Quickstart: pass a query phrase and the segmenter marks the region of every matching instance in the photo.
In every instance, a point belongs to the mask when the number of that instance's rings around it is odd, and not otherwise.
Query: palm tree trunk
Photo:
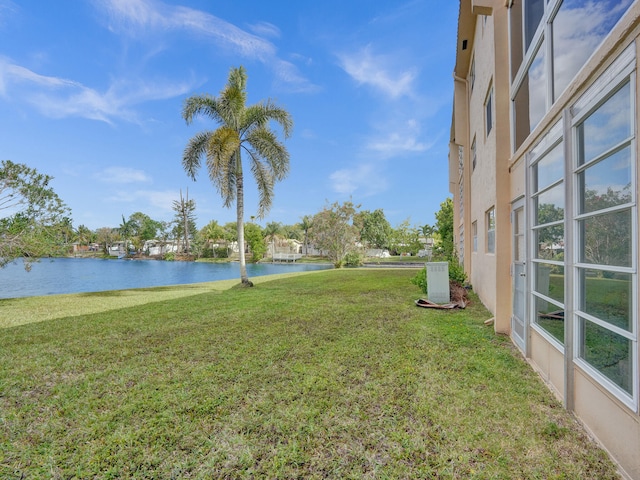
[[[244,196],[243,175],[240,154],[239,150],[236,154],[237,168],[236,185],[237,199],[236,197],[237,211],[237,231],[239,251],[240,261],[240,268],[241,284],[244,286],[253,286],[253,285],[248,278],[246,267],[245,251],[244,244],[244,225],[243,221],[244,211]]]

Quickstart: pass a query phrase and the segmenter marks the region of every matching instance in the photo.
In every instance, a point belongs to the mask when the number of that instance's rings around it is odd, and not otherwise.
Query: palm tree
[[[128,240],[132,233],[133,229],[133,221],[124,219],[126,218],[122,214],[122,223],[119,227],[118,230],[123,239],[124,243],[124,255],[128,257],[129,253],[128,246]]]
[[[312,227],[312,223],[313,219],[310,215],[306,215],[302,217],[301,221],[300,226],[304,233],[304,237],[305,255],[309,254],[308,253],[308,235],[309,231]]]
[[[201,115],[210,118],[219,124],[218,129],[199,132],[189,140],[184,152],[182,166],[194,181],[204,156],[210,179],[222,197],[225,207],[230,207],[235,200],[237,209],[237,229],[240,258],[240,273],[242,285],[252,286],[247,276],[244,243],[244,175],[241,155],[243,151],[248,155],[251,171],[257,184],[259,196],[258,217],[262,219],[271,206],[275,181],[285,179],[289,169],[289,153],[270,127],[270,122],[274,121],[281,126],[285,138],[289,137],[294,124],[289,113],[276,105],[270,100],[246,106],[246,72],[242,66],[230,70],[227,84],[218,97],[207,95],[195,95],[187,98],[183,107],[182,115],[187,124],[191,124],[194,118]]]

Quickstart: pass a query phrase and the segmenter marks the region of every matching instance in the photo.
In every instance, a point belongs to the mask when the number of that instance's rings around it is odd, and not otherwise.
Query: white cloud
[[[376,133],[370,138],[365,147],[367,150],[375,152],[383,158],[390,158],[412,153],[418,153],[427,151],[435,144],[437,139],[433,139],[428,142],[421,141],[426,137],[423,133],[419,122],[414,119],[410,119],[398,124],[391,121],[376,126]]]
[[[343,195],[352,195],[357,191],[360,198],[379,193],[387,189],[387,184],[383,172],[379,171],[379,166],[372,164],[362,163],[352,168],[342,169],[335,171],[329,176],[332,183],[332,189],[336,192]]]
[[[131,183],[151,182],[151,179],[144,171],[127,167],[108,167],[95,176],[102,181],[108,183],[126,184]]]
[[[228,22],[206,12],[181,6],[174,6],[152,0],[99,0],[98,4],[104,7],[113,23],[109,27],[115,31],[121,31],[133,37],[140,35],[140,30],[145,28],[161,30],[172,29],[202,36],[213,40],[217,48],[227,49],[232,53],[246,58],[259,60],[272,69],[281,82],[297,91],[313,91],[318,89],[301,75],[294,65],[278,58],[275,45],[261,36],[272,37],[280,37],[280,32],[275,25],[265,22],[250,26],[255,34],[247,32]]]
[[[259,22],[248,27],[257,35],[265,37],[279,38],[281,35],[279,28],[275,25],[268,22]]]
[[[23,99],[46,116],[53,118],[78,117],[102,121],[112,124],[114,120],[125,120],[131,122],[138,122],[136,113],[131,109],[134,105],[146,102],[171,98],[185,94],[192,90],[193,85],[185,82],[179,83],[147,83],[140,81],[116,81],[103,93],[68,79],[52,76],[41,75],[26,68],[12,63],[7,59],[0,56],[0,95]]]
[[[101,0],[97,3],[103,6],[113,22],[110,26],[112,30],[123,32],[132,36],[138,36],[141,28],[158,29],[180,29],[193,33],[212,37],[217,43],[231,48],[245,56],[256,58],[263,58],[273,55],[275,48],[271,43],[256,36],[246,32],[233,25],[205,12],[181,6],[173,6],[151,0]]]
[[[394,99],[404,96],[412,97],[414,94],[414,83],[416,76],[416,72],[411,69],[393,71],[392,60],[389,56],[379,55],[373,55],[371,51],[371,47],[368,46],[363,49],[354,53],[339,55],[341,66],[358,84],[370,86],[391,98]]]
[[[8,23],[8,19],[12,16],[17,13],[18,9],[17,5],[13,2],[9,0],[0,0],[0,27]]]

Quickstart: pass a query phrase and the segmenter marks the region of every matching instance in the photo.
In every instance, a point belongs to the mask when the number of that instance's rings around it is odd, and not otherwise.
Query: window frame
[[[472,237],[473,235],[472,252],[475,252],[474,253],[478,251],[478,229],[477,220],[472,222]]]
[[[638,235],[637,160],[637,123],[635,117],[637,113],[635,50],[633,43],[614,62],[608,69],[571,108],[571,133],[574,144],[574,152],[571,165],[574,185],[572,196],[574,211],[571,227],[574,231],[572,265],[574,282],[572,287],[573,307],[574,362],[592,378],[634,411],[638,406],[638,370],[639,366],[638,351],[638,299],[636,294],[638,287]],[[599,210],[580,213],[579,206],[583,187],[578,180],[580,174],[596,162],[589,161],[585,162],[580,160],[579,135],[578,130],[581,125],[621,89],[626,87],[630,89],[631,99],[629,110],[629,117],[631,136],[622,143],[627,143],[630,150],[631,182],[631,202]],[[631,223],[630,228],[631,266],[601,265],[581,261],[582,241],[583,236],[578,234],[581,222],[585,219],[604,212],[604,213],[630,211]],[[582,303],[586,298],[582,283],[578,280],[588,270],[617,272],[630,275],[631,279],[630,331],[620,328],[583,310]],[[626,390],[581,356],[583,352],[582,347],[583,326],[589,324],[625,339],[630,343],[631,392]]]
[[[469,78],[470,92],[473,92],[476,77],[475,68],[475,52],[472,56],[471,64],[470,65]]]
[[[485,252],[488,254],[495,254],[496,248],[496,225],[495,210],[495,206],[493,206],[485,212],[486,232],[486,237]]]
[[[511,143],[512,153],[517,151],[544,118],[553,105],[562,94],[566,87],[561,91],[555,91],[556,76],[554,71],[555,59],[554,43],[558,43],[554,37],[554,23],[558,17],[564,4],[564,0],[542,0],[543,14],[528,44],[526,30],[527,0],[522,0],[522,5],[510,7],[515,13],[509,16],[509,30],[516,32],[510,40],[510,45],[516,45],[517,51],[510,52],[511,72],[510,96],[511,122]],[[542,49],[544,54],[545,86],[544,113],[536,125],[528,125],[529,130],[528,134],[523,134],[523,126],[516,123],[518,119],[523,120],[522,116],[518,117],[519,102],[526,103],[528,109],[531,104],[530,96],[532,91],[527,92],[527,99],[519,98],[520,91],[528,82],[529,70]],[[625,9],[600,39],[597,48],[609,37],[622,17],[627,13]],[[580,70],[581,66],[577,71],[573,72],[572,80]],[[535,99],[536,104],[541,103],[543,99]],[[588,61],[588,57],[583,60],[582,67]],[[632,1],[627,8],[631,7]],[[513,24],[518,21],[518,25]]]
[[[475,171],[476,166],[477,162],[477,147],[476,136],[474,135],[471,145],[471,149],[472,171]]]
[[[559,120],[530,151],[527,155],[528,181],[527,192],[528,208],[527,233],[529,237],[528,257],[530,264],[530,284],[528,289],[530,310],[530,324],[532,328],[560,351],[564,353],[565,347],[565,339],[567,325],[566,318],[563,322],[563,339],[560,340],[538,322],[537,301],[544,301],[560,310],[567,311],[566,289],[563,287],[564,297],[562,303],[553,297],[538,290],[538,266],[547,266],[563,268],[563,277],[566,281],[567,272],[566,259],[566,241],[567,237],[566,224],[567,220],[566,209],[562,220],[538,224],[537,199],[540,193],[547,192],[560,185],[564,187],[565,207],[568,200],[566,196],[566,172],[563,170],[559,177],[542,186],[536,185],[537,180],[533,170],[557,148],[563,146],[566,139],[563,138],[563,123]],[[562,261],[538,257],[538,232],[543,229],[560,225],[564,228],[563,237],[565,244],[565,260]],[[566,162],[563,149],[563,164]]]
[[[484,105],[485,127],[485,137],[488,138],[493,129],[493,124],[495,115],[494,112],[494,93],[493,84],[491,81],[485,100]]]

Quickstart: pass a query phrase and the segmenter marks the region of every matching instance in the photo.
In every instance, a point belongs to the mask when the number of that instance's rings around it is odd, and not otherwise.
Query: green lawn
[[[112,292],[113,303],[101,301],[109,294],[76,296],[78,303],[103,302],[90,313],[52,318],[0,329],[0,478],[277,478],[598,479],[617,478],[614,467],[563,408],[506,340],[482,324],[490,315],[477,301],[464,311],[435,311],[414,306],[420,292],[408,281],[416,272],[403,269],[360,269],[326,271],[259,282],[253,289],[210,289],[163,300],[152,288],[146,292],[152,300],[121,306],[121,292]],[[35,300],[25,299],[0,302],[18,312],[23,302],[25,316]],[[46,297],[53,309],[59,297]]]

